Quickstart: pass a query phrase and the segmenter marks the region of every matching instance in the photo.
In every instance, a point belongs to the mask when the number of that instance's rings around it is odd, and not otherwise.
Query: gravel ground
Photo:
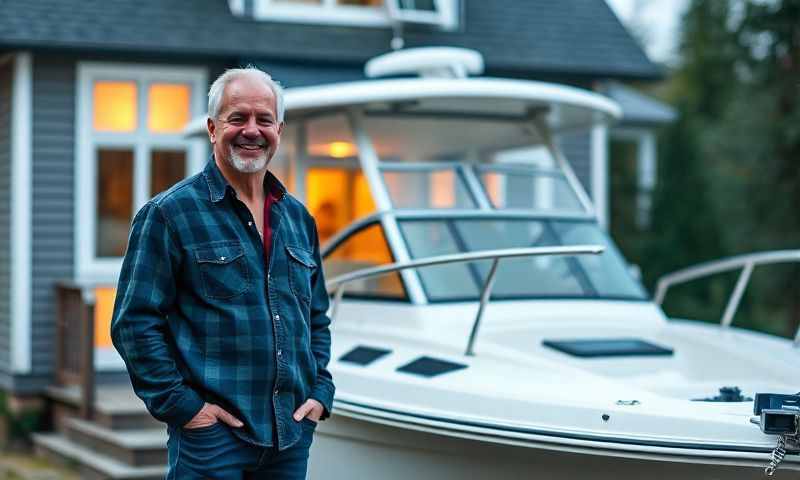
[[[76,471],[50,462],[46,460],[31,454],[12,453],[0,452],[0,480],[80,480]]]

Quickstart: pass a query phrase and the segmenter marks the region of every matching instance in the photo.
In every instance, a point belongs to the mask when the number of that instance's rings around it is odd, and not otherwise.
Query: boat
[[[562,133],[585,131],[620,118],[620,106],[600,94],[568,86],[526,80],[482,77],[483,61],[477,52],[452,48],[422,48],[396,51],[367,62],[365,81],[286,89],[287,124],[279,151],[270,168],[314,214],[323,246],[323,266],[331,299],[332,358],[329,367],[337,386],[332,416],[319,424],[310,458],[309,479],[428,479],[583,478],[757,478],[765,468],[799,471],[796,399],[800,361],[800,335],[794,341],[736,328],[730,323],[753,267],[762,263],[800,260],[800,251],[771,252],[714,262],[663,278],[655,298],[644,289],[598,221],[591,200],[553,138]],[[721,323],[668,318],[659,305],[672,284],[731,269],[744,269]],[[777,435],[766,425],[782,415],[795,422]],[[765,393],[786,394],[787,403],[775,405]],[[756,394],[768,403],[754,410]],[[188,131],[203,132],[199,121]]]

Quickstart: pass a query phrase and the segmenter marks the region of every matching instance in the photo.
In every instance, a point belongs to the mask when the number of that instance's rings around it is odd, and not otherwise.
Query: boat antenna
[[[403,36],[403,23],[395,20],[392,24],[392,32],[393,36],[390,43],[390,47],[394,52],[403,48],[405,43]]]

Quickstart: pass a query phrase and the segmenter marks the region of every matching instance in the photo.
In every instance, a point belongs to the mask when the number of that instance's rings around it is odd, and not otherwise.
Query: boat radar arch
[[[453,47],[421,47],[412,49],[401,50],[378,56],[368,61],[365,66],[365,75],[369,78],[373,78],[412,74],[417,74],[421,77],[428,78],[465,78],[469,75],[481,75],[484,71],[484,63],[483,56],[478,52],[473,50]]]

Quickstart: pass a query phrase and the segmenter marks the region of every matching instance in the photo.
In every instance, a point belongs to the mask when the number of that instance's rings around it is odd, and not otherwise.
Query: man
[[[120,276],[111,329],[113,342],[125,362],[135,391],[154,417],[168,424],[168,479],[240,479],[244,478],[305,479],[309,449],[317,422],[329,417],[335,388],[327,366],[331,354],[328,309],[315,223],[304,207],[292,197],[266,167],[279,146],[284,112],[281,88],[266,73],[251,67],[225,71],[209,89],[208,135],[213,146],[213,156],[203,172],[187,179],[149,201],[135,216]]]

